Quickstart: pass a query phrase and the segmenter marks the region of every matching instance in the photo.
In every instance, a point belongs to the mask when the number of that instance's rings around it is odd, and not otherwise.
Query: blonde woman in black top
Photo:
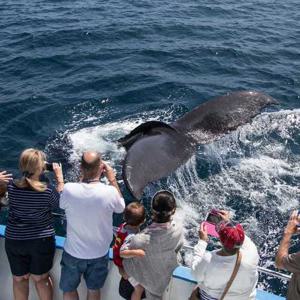
[[[53,296],[53,291],[51,279],[49,273],[52,266],[55,250],[55,232],[53,226],[53,221],[52,210],[59,207],[59,193],[63,188],[63,178],[61,166],[55,163],[53,165],[53,169],[56,181],[56,189],[48,186],[44,183],[40,181],[40,177],[45,170],[45,162],[46,158],[44,153],[36,149],[25,149],[20,156],[19,166],[23,176],[18,180],[11,180],[9,175],[2,173],[1,179],[6,182],[6,189],[8,194],[9,204],[9,211],[8,220],[5,233],[5,247],[13,277],[13,291],[15,300],[27,300],[29,293],[29,276],[33,279],[40,300],[52,300]]]

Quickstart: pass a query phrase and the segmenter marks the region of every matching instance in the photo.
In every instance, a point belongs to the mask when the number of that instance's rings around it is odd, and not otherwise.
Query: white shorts
[[[129,277],[128,280],[133,287],[135,287],[139,285],[139,282],[134,279],[133,277]]]

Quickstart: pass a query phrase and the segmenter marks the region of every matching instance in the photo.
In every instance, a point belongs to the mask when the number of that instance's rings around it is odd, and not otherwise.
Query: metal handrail
[[[289,281],[291,280],[291,275],[286,274],[273,270],[268,269],[264,267],[258,266],[258,271],[261,273],[275,277],[282,280]]]
[[[282,280],[289,281],[291,280],[291,276],[287,274],[282,273],[274,270],[269,269],[264,267],[258,266],[258,272],[264,274],[272,276]],[[55,212],[51,213],[56,217],[59,217],[63,219],[64,220],[66,220],[66,218],[65,214],[59,213],[53,213]],[[187,245],[183,245],[183,249],[193,251],[194,247]],[[113,227],[115,233],[117,231],[117,227]]]

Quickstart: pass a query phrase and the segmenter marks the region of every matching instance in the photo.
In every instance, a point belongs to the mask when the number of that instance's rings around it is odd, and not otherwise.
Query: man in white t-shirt
[[[125,203],[117,183],[113,169],[107,164],[102,161],[99,153],[91,151],[83,153],[81,163],[82,182],[65,184],[60,201],[60,207],[65,210],[67,222],[67,235],[64,247],[61,264],[62,268],[61,272],[60,287],[64,294],[64,300],[79,300],[77,289],[80,282],[82,274],[85,279],[88,291],[87,300],[100,300],[100,290],[103,286],[108,272],[108,253],[111,242],[113,238],[113,213],[122,213],[125,207]],[[102,174],[106,176],[109,182],[109,185],[104,184],[99,181]]]

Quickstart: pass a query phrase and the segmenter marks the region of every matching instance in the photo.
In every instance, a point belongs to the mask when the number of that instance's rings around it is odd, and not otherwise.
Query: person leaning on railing
[[[52,284],[49,272],[52,267],[55,250],[55,233],[53,225],[53,221],[52,210],[59,207],[59,193],[63,187],[63,181],[62,168],[54,162],[53,167],[57,185],[55,190],[44,183],[40,181],[40,177],[45,170],[45,162],[46,158],[44,153],[36,149],[26,149],[21,153],[19,164],[22,174],[22,178],[13,181],[10,174],[0,173],[0,181],[2,181],[2,194],[7,190],[9,202],[9,211],[7,224],[5,232],[5,248],[13,277],[13,291],[15,300],[27,300],[29,293],[29,276],[33,279],[40,300],[51,300],[53,297],[53,291]],[[3,190],[3,181],[6,187]]]
[[[288,271],[293,273],[291,280],[289,284],[287,296],[287,300],[300,300],[300,251],[292,254],[289,254],[290,241],[293,235],[300,233],[299,224],[300,226],[300,218],[296,209],[291,215],[287,225],[284,231],[284,234],[279,247],[275,261],[276,265],[279,269],[284,269]]]
[[[194,248],[194,252],[192,262],[192,273],[198,283],[198,288],[195,289],[190,299],[221,300],[225,299],[228,300],[254,300],[256,297],[256,286],[258,278],[258,274],[257,267],[259,259],[257,249],[253,242],[244,234],[244,230],[240,224],[234,224],[230,222],[229,213],[225,211],[220,211],[219,214],[223,220],[217,226],[217,231],[219,235],[222,249],[210,252],[206,250],[208,243],[208,235],[204,223],[201,224],[199,232],[199,242]]]

